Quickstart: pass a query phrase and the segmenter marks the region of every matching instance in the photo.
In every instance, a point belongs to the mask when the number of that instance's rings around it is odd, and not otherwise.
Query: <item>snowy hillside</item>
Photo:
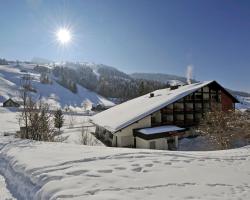
[[[32,84],[37,91],[36,97],[38,98],[40,95],[45,99],[51,104],[55,106],[59,106],[63,107],[67,105],[70,105],[74,107],[81,107],[82,102],[89,100],[93,105],[102,104],[106,106],[110,106],[115,105],[110,101],[94,92],[91,91],[77,84],[77,94],[71,92],[71,91],[60,85],[54,80],[52,84],[44,84],[40,83],[40,74],[33,70],[34,65],[28,65],[26,64],[19,67],[7,65],[0,65],[0,102],[2,102],[9,98],[18,97],[18,89],[20,84],[21,78],[24,74],[30,74],[34,80],[32,80]]]
[[[237,96],[237,100],[238,99],[240,103],[238,103],[236,104],[236,108],[240,110],[250,110],[250,97],[247,97]]]
[[[150,80],[159,81],[163,83],[167,83],[171,85],[183,85],[187,83],[186,77],[179,76],[175,75],[166,74],[156,73],[134,73],[130,75],[132,76],[130,77],[143,79],[148,80]]]
[[[135,149],[82,146],[58,143],[47,143],[13,139],[3,136],[0,140],[0,172],[4,177],[6,181],[7,187],[12,195],[18,199],[86,199],[90,200],[105,199],[135,199],[140,200],[155,199],[159,200],[168,199],[226,199],[250,199],[250,164],[249,147],[239,149],[222,151],[202,152],[175,152],[151,150],[143,150]]]

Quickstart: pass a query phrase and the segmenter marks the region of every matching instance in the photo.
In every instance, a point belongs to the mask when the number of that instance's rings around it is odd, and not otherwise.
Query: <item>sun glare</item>
[[[72,37],[71,34],[70,30],[66,29],[67,28],[62,28],[58,30],[56,34],[57,38],[57,39],[60,43],[64,45],[65,44],[69,43],[70,42]]]

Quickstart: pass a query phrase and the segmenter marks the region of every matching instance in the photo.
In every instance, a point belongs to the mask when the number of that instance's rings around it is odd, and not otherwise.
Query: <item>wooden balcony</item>
[[[155,123],[151,125],[152,127],[166,125],[174,125],[182,127],[190,127],[198,124],[196,123],[199,122],[198,118],[195,122],[193,119],[187,119],[185,120],[176,120],[164,122],[161,122]]]

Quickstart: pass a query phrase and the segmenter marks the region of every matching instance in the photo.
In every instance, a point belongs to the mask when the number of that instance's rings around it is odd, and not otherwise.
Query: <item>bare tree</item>
[[[75,122],[76,124],[76,119],[75,114],[77,113],[73,112],[74,111],[70,109],[68,113],[69,117],[69,128],[74,128]]]
[[[32,96],[31,92],[34,92],[31,82],[32,78],[29,74],[27,74],[22,77],[20,85],[21,85],[19,92],[19,95],[23,103],[23,107],[21,112],[19,116],[19,123],[21,128],[19,137],[27,139],[29,139],[47,141],[52,141],[54,137],[54,131],[51,125],[51,118],[52,114],[50,112],[49,105],[41,101],[42,100],[37,101],[32,98]],[[24,125],[24,127],[21,126]]]
[[[27,89],[31,87],[31,76],[27,74],[21,78],[20,84],[19,97],[20,97],[23,104],[23,108],[21,114],[19,118],[23,120],[24,122],[25,129],[25,133],[24,137],[27,138],[28,138],[28,104],[28,100],[31,99],[30,95],[30,91],[31,90]]]
[[[94,141],[93,143],[93,138],[91,134],[89,129],[89,125],[88,120],[83,120],[81,128],[81,134],[80,143],[84,145],[93,145]]]
[[[202,135],[207,137],[214,145],[219,146],[220,149],[226,149],[234,147],[234,144],[236,140],[245,140],[246,136],[250,134],[250,116],[247,112],[233,111],[224,112],[218,109],[213,109],[213,111],[211,112],[206,113],[203,119],[197,129],[198,132]]]
[[[88,131],[88,127],[87,127],[83,125],[81,128],[81,138],[80,143],[84,145],[90,145],[90,137]]]

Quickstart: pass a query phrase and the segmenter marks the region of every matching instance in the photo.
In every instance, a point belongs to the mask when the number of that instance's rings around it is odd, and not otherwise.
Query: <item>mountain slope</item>
[[[33,78],[32,83],[33,87],[37,90],[37,93],[33,95],[37,98],[42,97],[50,103],[55,106],[59,106],[63,107],[66,106],[81,107],[82,102],[87,100],[91,102],[93,105],[102,104],[106,106],[111,106],[115,104],[100,95],[85,88],[77,84],[77,93],[73,93],[69,90],[56,82],[54,77],[52,75],[53,83],[51,84],[42,84],[40,81],[40,73],[33,71],[34,65],[22,65],[20,66],[0,65],[0,103],[9,98],[18,97],[18,91],[22,76],[26,74],[30,74]]]
[[[130,75],[130,76],[134,78],[141,79],[150,80],[159,81],[163,83],[169,83],[170,85],[174,85],[178,84],[182,85],[187,83],[185,82],[187,82],[185,77],[174,75],[158,73],[134,73]]]
[[[82,86],[98,93],[106,97],[111,98],[117,98],[122,100],[122,101],[134,98],[139,96],[150,92],[155,90],[167,87],[167,85],[158,81],[135,79],[131,77],[127,74],[109,66],[99,64],[97,65],[93,64],[79,63],[66,63],[63,65],[58,65],[53,68],[53,73],[55,77],[56,77],[67,85],[64,80],[72,80]]]
[[[186,84],[187,81],[185,77],[173,75],[168,74],[156,73],[134,73],[130,75],[132,76],[130,77],[143,79],[150,80],[154,80],[159,81],[163,83],[167,83],[171,85],[175,85],[177,84],[181,85]],[[250,93],[239,91],[231,90],[229,89],[227,90],[236,96],[250,97]],[[192,82],[197,82],[196,80],[192,80]]]
[[[250,97],[238,96],[237,95],[237,99],[238,99],[240,103],[238,103],[236,104],[236,108],[240,110],[249,110],[250,112]]]

